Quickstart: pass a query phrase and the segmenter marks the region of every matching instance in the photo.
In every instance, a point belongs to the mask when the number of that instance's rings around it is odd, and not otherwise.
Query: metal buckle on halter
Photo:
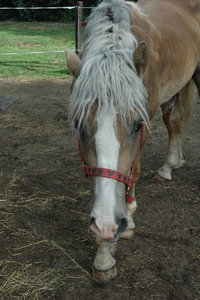
[[[129,175],[130,181],[133,177],[133,174],[131,174]]]
[[[131,186],[127,186],[126,193],[127,195],[130,190]]]
[[[128,184],[126,188],[125,201],[131,204],[132,203],[135,201],[135,197],[131,196],[129,193],[131,189],[132,185],[132,181],[131,181],[134,176],[132,175],[134,174],[130,174],[129,177],[130,180],[129,185]]]
[[[129,180],[129,185],[127,185],[126,193],[127,195],[130,190],[132,185],[132,181],[131,181],[133,177],[133,174],[131,174],[130,173],[129,178],[130,182]]]

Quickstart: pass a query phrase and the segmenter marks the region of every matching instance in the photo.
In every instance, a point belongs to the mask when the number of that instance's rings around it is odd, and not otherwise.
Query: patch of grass
[[[70,76],[68,69],[67,71],[65,52],[51,53],[47,51],[59,51],[68,48],[72,50],[75,49],[75,28],[74,24],[54,23],[46,23],[34,22],[30,23],[26,22],[0,22],[0,53],[20,53],[16,55],[0,55],[0,76],[33,76],[39,78],[44,78],[57,77],[61,78]],[[46,52],[48,53],[28,54],[24,54],[28,52]]]

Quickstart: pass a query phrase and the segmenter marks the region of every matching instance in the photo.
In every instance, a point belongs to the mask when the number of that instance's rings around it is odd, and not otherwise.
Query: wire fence
[[[0,53],[0,55],[15,55],[30,54],[37,54],[52,53],[61,53],[66,51],[64,50],[59,50],[55,51],[46,51],[32,52],[21,52],[17,53],[19,52],[11,53]]]
[[[39,10],[54,9],[73,9],[78,7],[76,6],[72,6],[68,7],[0,7],[1,10],[27,10],[31,9],[32,10],[34,9]]]
[[[83,7],[83,2],[77,2],[77,5],[73,6],[51,7],[0,7],[0,10],[30,10],[28,9],[35,10],[33,9],[40,10],[50,10],[63,9],[67,9],[71,10],[72,9],[76,9],[77,11],[77,15],[81,16],[81,19],[82,17],[82,9],[91,9],[94,7]],[[77,19],[79,18],[75,18],[76,20],[76,38],[75,36],[76,42],[76,49],[73,50],[76,51],[78,53],[81,51],[80,48],[81,43],[80,38],[81,40],[80,32],[80,28],[82,25],[82,19],[81,20],[81,24]],[[65,52],[65,50],[58,50],[54,51],[49,51],[31,52],[13,53],[0,53],[1,57],[3,55],[10,55],[35,54],[54,53]],[[79,12],[80,9],[81,13],[81,15]],[[78,37],[78,42],[77,39],[77,35]]]
[[[75,5],[77,6],[59,7],[0,7],[1,10],[10,10],[8,9],[16,10],[14,9],[19,10],[27,10],[31,9],[32,10],[36,9],[39,10],[54,9],[73,9],[80,8],[80,6]],[[82,7],[81,5],[81,8],[87,9],[91,9],[94,7]]]

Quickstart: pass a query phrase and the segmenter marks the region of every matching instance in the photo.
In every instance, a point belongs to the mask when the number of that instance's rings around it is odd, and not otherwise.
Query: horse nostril
[[[100,228],[96,222],[96,220],[93,216],[92,218],[91,216],[89,224],[90,225],[90,229],[95,233],[98,235],[102,234],[101,233],[101,226]]]
[[[128,225],[128,220],[127,218],[123,218],[119,221],[119,225],[117,231],[115,235],[117,236],[115,237],[119,237],[121,233],[122,233],[127,229]]]
[[[89,224],[89,226],[91,226],[95,220],[95,218],[94,217],[90,217]]]
[[[114,239],[118,228],[118,226],[115,222],[113,217],[107,216],[106,215],[102,217],[94,218],[92,215],[90,218],[90,228],[101,240],[105,240],[110,241]]]

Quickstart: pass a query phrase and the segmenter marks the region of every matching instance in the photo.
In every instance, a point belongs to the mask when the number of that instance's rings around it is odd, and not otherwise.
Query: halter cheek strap
[[[125,184],[127,187],[125,198],[125,201],[129,203],[133,203],[135,201],[135,197],[132,196],[128,194],[131,188],[133,179],[134,177],[134,171],[137,160],[139,156],[141,140],[143,136],[145,127],[145,125],[143,122],[141,130],[139,134],[139,137],[137,149],[136,156],[131,168],[129,176],[115,170],[97,167],[93,167],[85,165],[81,149],[80,140],[79,138],[78,140],[78,144],[80,159],[82,163],[82,165],[83,171],[86,176],[94,176],[110,178],[121,182]]]

